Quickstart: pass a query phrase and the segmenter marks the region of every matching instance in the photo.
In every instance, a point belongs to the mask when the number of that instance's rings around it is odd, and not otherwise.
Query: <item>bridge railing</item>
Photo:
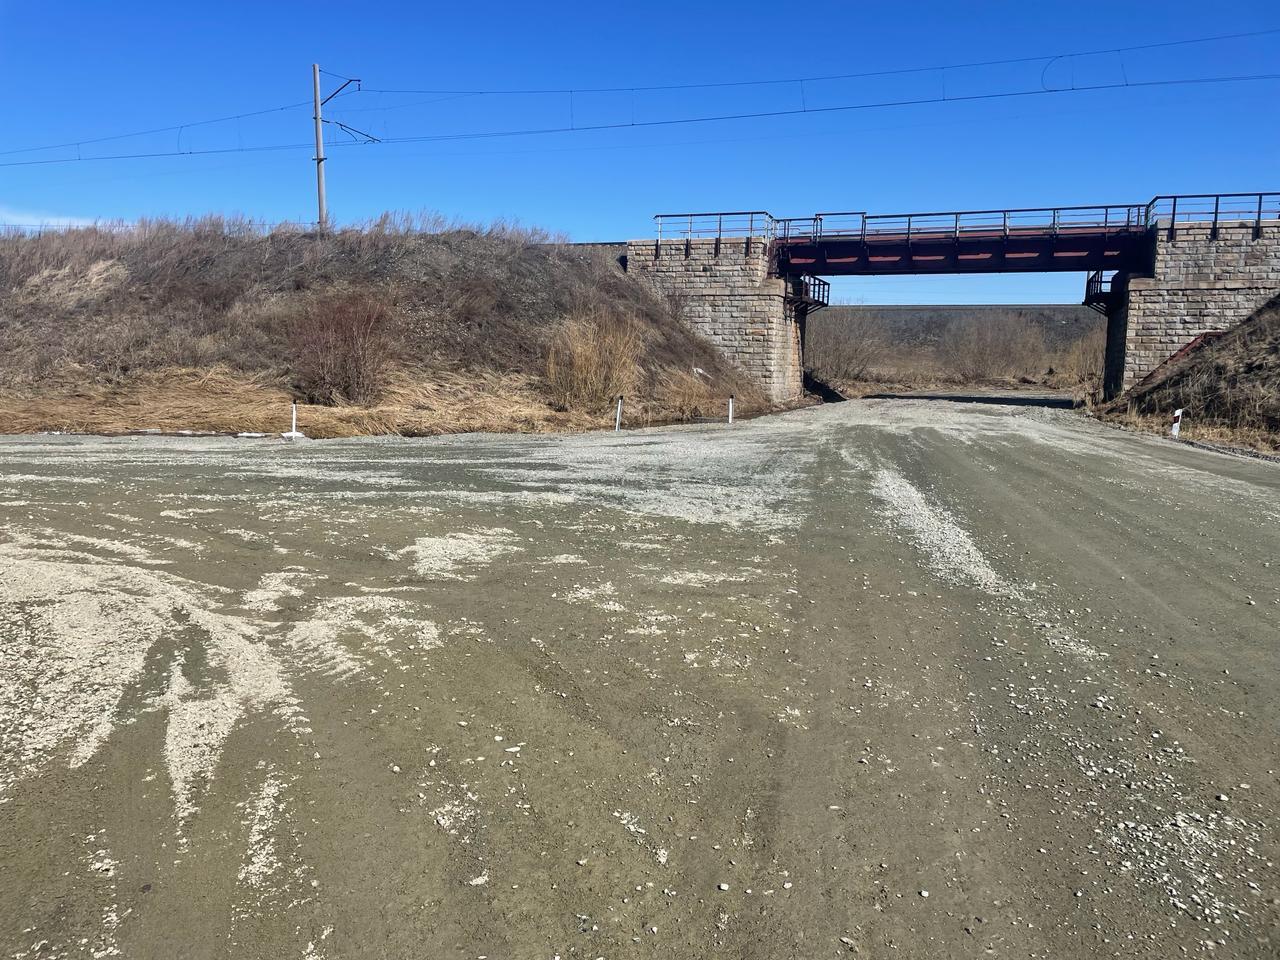
[[[1124,232],[1146,229],[1145,208],[1140,204],[885,214],[869,214],[860,211],[819,213],[813,217],[778,220],[777,237],[784,241],[814,241],[824,239],[895,240],[1012,237],[1078,232]]]
[[[765,211],[745,211],[663,214],[655,217],[659,241],[698,238],[758,238],[791,243],[854,238],[864,241],[893,241],[1008,238],[1083,233],[1108,235],[1144,231],[1153,227],[1167,229],[1172,238],[1181,224],[1209,224],[1212,237],[1222,224],[1250,224],[1260,236],[1264,223],[1280,221],[1280,192],[1157,196],[1147,204],[1117,204],[889,214],[869,214],[863,211],[824,212],[808,217],[777,219]]]
[[[775,235],[775,219],[767,211],[733,211],[727,212],[660,214],[654,217],[659,240],[680,240],[698,238],[730,238],[734,237],[772,239]]]
[[[1157,196],[1146,206],[1145,217],[1148,225],[1166,231],[1169,238],[1175,239],[1179,225],[1209,224],[1211,238],[1217,236],[1220,225],[1251,226],[1255,236],[1261,236],[1264,223],[1280,221],[1280,192],[1261,192],[1257,193],[1241,193]]]

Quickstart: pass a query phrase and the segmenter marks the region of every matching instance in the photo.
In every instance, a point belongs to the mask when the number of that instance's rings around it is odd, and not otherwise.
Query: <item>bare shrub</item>
[[[1104,326],[1087,332],[1084,336],[1070,344],[1056,360],[1055,365],[1071,384],[1088,385],[1101,382],[1104,369],[1107,336]]]
[[[1023,318],[1011,317],[991,320],[971,320],[952,325],[944,335],[939,350],[950,370],[962,381],[976,381],[1007,377],[1020,377],[1043,371],[1046,364],[1046,350],[1042,330]]]
[[[608,313],[598,308],[589,308],[570,315],[553,336],[547,353],[546,370],[553,401],[560,409],[592,412],[600,410],[633,387],[638,379],[638,365],[643,344],[635,323],[629,316]]]
[[[1060,382],[1070,387],[1077,401],[1091,407],[1100,400],[1102,394],[1107,336],[1105,327],[1100,326],[1087,332],[1079,339],[1071,343],[1055,357],[1053,363]]]
[[[873,316],[856,315],[841,318],[837,323],[827,324],[811,329],[806,348],[806,361],[811,372],[819,379],[836,382],[854,382],[867,379],[872,370],[885,358],[889,343],[882,326]]]
[[[368,403],[376,399],[391,352],[390,326],[391,306],[385,299],[362,292],[341,292],[315,299],[294,322],[291,340],[295,353],[294,368],[297,387],[306,400],[319,404]]]

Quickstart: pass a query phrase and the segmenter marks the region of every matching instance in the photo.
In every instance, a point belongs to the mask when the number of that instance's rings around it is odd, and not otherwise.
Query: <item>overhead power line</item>
[[[804,115],[811,115],[936,104],[969,103],[1113,90],[1271,81],[1280,80],[1280,73],[1120,82],[1057,88],[1043,88],[980,94],[909,98],[862,103],[723,114],[706,116],[618,122],[614,123],[395,137],[385,137],[374,141],[335,143],[335,147],[362,146],[370,143],[389,144],[462,141],[628,129],[637,129]],[[128,160],[291,150],[312,147],[310,143],[298,142],[240,147],[145,152],[0,162],[0,168],[84,162]]]
[[[1127,89],[1280,80],[1280,73],[1232,76],[1107,83],[1058,88],[1045,88],[982,94],[925,97],[817,107],[804,106],[797,108],[691,117],[581,125],[451,134],[439,134],[403,137],[384,137],[380,142],[385,144],[469,140],[656,127],[840,112],[934,104],[972,102],[1117,89]]]
[[[250,118],[289,110],[310,105],[311,101],[307,100],[270,108],[221,117],[194,121],[126,133],[68,141],[62,143],[13,149],[0,151],[1,156],[77,147],[168,132],[180,131],[196,127]]]
[[[1266,29],[1092,50],[864,72],[775,79],[672,84],[668,85],[560,88],[452,90],[431,89],[423,90],[364,89],[341,93],[344,98],[355,92],[383,94],[446,94],[445,99],[468,96],[581,94],[594,93],[648,92],[798,84],[904,75],[1024,63],[1050,63],[1056,60],[1208,43],[1280,34],[1280,28]],[[46,145],[0,150],[0,157],[58,149],[78,148],[90,145],[170,132],[178,132],[191,128],[252,118],[312,105],[306,100],[280,106],[111,135],[84,138]],[[179,156],[202,152],[237,152],[232,150],[150,152],[144,156]],[[345,81],[344,85],[361,83],[358,79],[322,70],[326,75]],[[371,110],[388,110],[411,106],[403,105],[367,108]],[[121,159],[144,155],[120,155]],[[112,159],[91,157],[86,159]]]
[[[1268,29],[1081,51],[914,67],[897,68],[885,70],[774,79],[723,81],[673,84],[599,87],[534,88],[456,89],[431,88],[407,89],[364,88],[363,92],[374,94],[442,94],[480,96],[523,95],[558,95],[600,93],[631,93],[779,85],[858,79],[1029,63],[1158,49],[1280,34],[1280,27]]]
[[[86,162],[121,160],[147,159],[277,151],[314,147],[309,142],[298,143],[187,150],[160,151],[78,157],[51,158],[34,160],[10,161],[0,163],[0,167],[36,166]]]

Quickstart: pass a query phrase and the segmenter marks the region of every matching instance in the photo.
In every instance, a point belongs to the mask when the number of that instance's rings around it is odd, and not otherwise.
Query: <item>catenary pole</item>
[[[325,184],[324,161],[323,124],[321,112],[322,106],[320,87],[320,69],[318,64],[313,63],[312,68],[313,79],[314,121],[316,152],[315,156],[317,188],[318,229],[322,232],[327,230],[328,223]]]

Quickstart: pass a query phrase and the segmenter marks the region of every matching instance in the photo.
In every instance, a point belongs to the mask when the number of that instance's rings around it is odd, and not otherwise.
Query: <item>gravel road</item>
[[[574,436],[335,441],[37,437],[0,439],[0,955],[15,958],[563,958],[1070,957],[1275,956],[1280,949],[1280,747],[1280,468],[1121,433],[1062,409],[872,399],[735,424]]]

